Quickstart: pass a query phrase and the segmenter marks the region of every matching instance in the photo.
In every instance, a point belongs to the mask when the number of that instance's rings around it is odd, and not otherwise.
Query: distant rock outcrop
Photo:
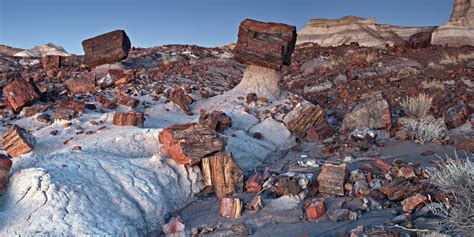
[[[449,21],[445,24],[436,29],[433,33],[432,38],[432,44],[453,46],[455,47],[467,45],[474,45],[474,5],[472,0],[455,0],[453,10]]]
[[[310,42],[316,43],[323,47],[336,46],[347,44],[354,42],[359,43],[359,45],[369,47],[379,47],[388,45],[404,44],[412,34],[424,31],[432,32],[436,27],[408,27],[377,24],[375,18],[364,18],[352,16],[346,16],[340,19],[312,19],[303,29],[298,32],[297,44],[300,44]]]
[[[12,56],[17,53],[25,50],[17,48],[16,48],[5,45],[0,45],[0,54],[9,55],[7,56]]]
[[[61,47],[51,43],[49,43],[45,45],[40,45],[33,48],[29,50],[22,51],[15,54],[14,55],[14,56],[21,57],[40,57],[48,55],[68,56],[71,55],[67,53],[64,48]]]

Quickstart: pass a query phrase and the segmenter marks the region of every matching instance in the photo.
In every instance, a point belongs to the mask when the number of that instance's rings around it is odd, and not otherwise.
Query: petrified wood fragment
[[[113,120],[113,124],[117,126],[133,126],[142,127],[144,122],[144,114],[140,112],[131,112],[125,113],[115,112]]]
[[[342,164],[338,165],[329,163],[324,163],[322,170],[317,179],[319,183],[319,191],[322,193],[332,194],[335,195],[344,196],[344,185],[346,181],[348,174],[347,164]]]
[[[235,193],[243,192],[243,172],[234,161],[230,152],[225,152],[221,153],[218,153],[213,156],[209,158],[210,162],[211,175],[214,188],[216,194],[218,198],[223,198],[230,194]]]
[[[32,80],[28,81],[22,78],[17,78],[11,82],[6,85],[3,89],[4,94],[8,100],[12,108],[16,112],[20,112],[23,107],[28,106],[33,104],[40,99],[40,96],[37,89]]]
[[[16,157],[28,153],[33,150],[33,147],[36,142],[33,136],[24,129],[16,125],[15,125],[3,131],[3,139],[2,144],[4,149],[10,157]]]

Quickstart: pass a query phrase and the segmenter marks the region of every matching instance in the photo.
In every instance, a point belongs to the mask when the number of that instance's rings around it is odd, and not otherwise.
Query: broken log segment
[[[144,114],[140,112],[131,112],[125,113],[115,112],[114,114],[113,121],[113,125],[120,126],[132,126],[143,127],[144,121]]]
[[[220,136],[219,134],[208,127],[197,123],[188,123],[186,124],[174,125],[167,128],[160,132],[159,140],[162,145],[161,151],[179,164],[192,165],[197,164],[203,158],[217,152],[223,151],[227,143],[226,139]]]
[[[347,164],[343,164],[337,165],[338,164],[325,163],[322,168],[322,170],[317,179],[319,183],[319,191],[322,193],[331,194],[340,196],[344,196],[344,186],[348,175],[348,171]]]
[[[35,143],[36,143],[35,138],[24,129],[16,125],[15,125],[5,130],[2,137],[3,137],[2,146],[3,144],[3,150],[5,150],[10,157],[17,157],[24,154],[31,152]]]
[[[14,112],[20,112],[23,107],[33,105],[37,100],[41,99],[37,89],[32,80],[29,81],[25,79],[21,78],[17,78],[11,82],[6,85],[3,89],[3,93],[9,101],[10,105]]]
[[[82,42],[82,45],[85,53],[84,57],[84,61],[90,68],[95,67],[104,64],[109,64],[114,63],[126,58],[131,47],[131,42],[124,30],[116,30],[111,32],[110,32],[87,39]]]
[[[239,166],[234,162],[231,152],[221,152],[209,157],[211,174],[213,186],[217,197],[219,198],[223,198],[230,194],[243,192],[243,173]]]
[[[238,198],[223,198],[221,201],[220,211],[220,215],[225,218],[236,219],[241,217],[242,207],[242,201]]]
[[[193,115],[192,111],[191,113],[190,105],[193,101],[193,100],[190,96],[186,95],[184,90],[180,88],[176,88],[169,96],[169,99],[175,104],[181,108],[186,115]]]
[[[208,126],[215,131],[219,132],[223,132],[223,131],[231,126],[231,118],[221,111],[214,111],[211,113],[207,113],[204,111],[200,111],[199,123]]]

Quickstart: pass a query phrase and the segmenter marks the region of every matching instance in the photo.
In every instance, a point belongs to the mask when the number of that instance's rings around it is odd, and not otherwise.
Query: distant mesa
[[[12,47],[5,45],[0,45],[0,54],[6,55],[8,56],[12,56],[17,53],[25,50],[23,49],[21,49]]]
[[[441,45],[446,45],[456,47],[467,45],[474,45],[474,5],[472,0],[455,0],[453,10],[449,21],[445,24],[436,29],[433,33],[432,38],[432,44]]]
[[[71,55],[67,53],[65,49],[60,46],[50,43],[46,44],[37,46],[31,49],[22,51],[14,54],[14,56],[21,57],[40,57],[50,55],[69,56]]]
[[[312,42],[324,47],[336,46],[349,44],[355,42],[362,46],[371,47],[383,47],[388,44],[389,45],[405,44],[411,35],[421,32],[431,32],[436,28],[435,26],[419,27],[411,27],[397,26],[381,24],[377,24],[375,18],[365,18],[353,16],[346,16],[339,19],[313,19],[302,29],[298,33],[297,44]]]

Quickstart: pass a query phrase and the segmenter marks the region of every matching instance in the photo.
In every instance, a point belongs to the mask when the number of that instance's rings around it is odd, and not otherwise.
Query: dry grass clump
[[[420,71],[418,69],[411,67],[405,67],[398,72],[397,76],[401,79],[407,79],[414,78],[420,74]]]
[[[408,97],[401,102],[402,109],[406,112],[405,113],[408,117],[419,118],[425,117],[429,113],[431,106],[432,100],[433,98],[423,93],[421,93],[414,97]]]
[[[440,164],[436,167],[428,170],[429,178],[430,182],[445,192],[449,194],[449,198],[441,205],[430,204],[430,207],[433,213],[437,215],[442,219],[436,223],[441,232],[442,231],[451,234],[459,234],[463,236],[472,236],[474,232],[474,164],[470,161],[470,157],[466,154],[466,159],[460,159],[455,152],[455,158],[452,159],[448,157],[448,160],[444,163]]]
[[[427,66],[428,68],[438,70],[442,70],[446,69],[441,65],[433,63],[435,62],[430,62]]]
[[[445,88],[444,84],[437,80],[432,80],[430,81],[422,81],[421,85],[423,89],[437,89],[444,90]]]
[[[462,63],[468,61],[474,60],[474,53],[469,53],[465,54],[461,53],[455,56],[451,56],[447,54],[445,54],[443,58],[439,61],[439,64],[444,65],[452,65]]]
[[[431,115],[428,115],[421,118],[417,118],[409,117],[401,118],[400,121],[402,125],[405,132],[412,138],[417,142],[423,144],[427,142],[438,140],[442,138],[446,129],[445,124],[444,118],[439,118],[437,119]]]

